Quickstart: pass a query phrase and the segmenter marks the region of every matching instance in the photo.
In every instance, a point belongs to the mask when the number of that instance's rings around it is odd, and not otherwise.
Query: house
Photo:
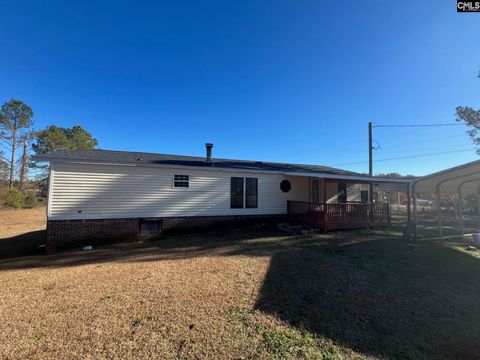
[[[213,144],[206,144],[206,157],[198,157],[104,150],[81,150],[50,153],[34,157],[36,161],[50,161],[49,191],[47,210],[47,252],[70,245],[83,243],[96,244],[106,241],[133,240],[144,234],[153,234],[180,229],[191,229],[235,222],[265,221],[270,220],[282,221],[287,217],[327,230],[343,228],[389,225],[389,204],[370,204],[370,188],[379,191],[385,189],[407,190],[409,180],[372,177],[348,171],[323,166],[275,163],[269,162],[217,159],[212,157]]]

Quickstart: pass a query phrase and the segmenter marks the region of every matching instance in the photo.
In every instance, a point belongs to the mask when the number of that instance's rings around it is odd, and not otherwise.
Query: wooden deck
[[[372,227],[383,227],[390,226],[391,222],[390,215],[390,204],[384,204],[348,203],[337,204],[288,201],[288,212],[289,218],[293,221],[299,222],[312,227],[321,229],[325,231],[340,229],[354,229]]]

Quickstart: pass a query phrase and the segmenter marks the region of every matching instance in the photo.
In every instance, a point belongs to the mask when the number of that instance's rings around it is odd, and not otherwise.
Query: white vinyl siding
[[[189,187],[180,189],[172,187],[172,179],[180,170],[149,167],[113,165],[61,163],[52,163],[50,194],[48,216],[50,220],[153,217],[200,216],[284,214],[287,210],[287,200],[309,201],[309,179],[305,177],[298,177],[269,174],[207,170],[189,170],[181,173],[189,175]],[[230,177],[249,177],[258,178],[258,208],[230,209]],[[285,179],[291,180],[292,186],[291,192],[283,193],[280,189],[280,182]]]

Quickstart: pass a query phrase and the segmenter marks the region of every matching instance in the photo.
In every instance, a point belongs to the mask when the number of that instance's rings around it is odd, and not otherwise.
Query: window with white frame
[[[231,195],[230,208],[258,208],[258,178],[231,177]]]
[[[174,175],[174,180],[173,184],[174,188],[188,188],[189,186],[189,175],[176,175],[178,174]]]

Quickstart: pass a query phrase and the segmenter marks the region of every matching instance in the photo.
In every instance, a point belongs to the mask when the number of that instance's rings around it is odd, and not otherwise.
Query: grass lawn
[[[480,359],[480,256],[464,251],[461,243],[424,243],[409,245],[399,241],[399,233],[392,230],[343,232],[324,235],[288,236],[275,230],[231,230],[198,235],[170,236],[158,241],[104,246],[89,252],[71,250],[48,256],[36,254],[35,244],[42,241],[43,232],[29,216],[16,212],[15,217],[29,219],[13,234],[0,217],[0,359],[43,358],[90,358],[227,359],[274,358],[337,359],[345,358],[446,359]]]

